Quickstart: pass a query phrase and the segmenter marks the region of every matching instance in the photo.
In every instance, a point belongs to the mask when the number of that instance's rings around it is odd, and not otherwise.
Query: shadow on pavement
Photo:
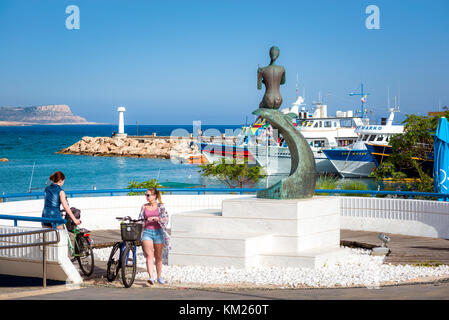
[[[43,287],[43,282],[42,278],[32,277],[25,277],[9,275],[0,275],[0,289],[6,287],[10,288],[31,287]],[[60,281],[47,279],[47,286],[60,285],[65,285],[66,281]]]

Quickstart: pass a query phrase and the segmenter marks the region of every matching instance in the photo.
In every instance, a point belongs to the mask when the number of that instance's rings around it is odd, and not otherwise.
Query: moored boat
[[[394,113],[398,111],[398,110],[394,108],[390,110],[390,114],[388,120],[382,121],[380,125],[365,125],[357,127],[355,131],[360,136],[351,148],[341,148],[327,149],[322,150],[338,172],[343,177],[368,177],[376,166],[375,158],[370,153],[367,149],[365,143],[368,143],[379,146],[387,146],[392,135],[398,134],[402,134],[404,130],[404,126],[400,125],[393,125]]]
[[[352,145],[356,141],[358,136],[355,132],[356,126],[363,124],[362,118],[353,115],[351,110],[345,112],[341,111],[337,111],[335,116],[328,116],[327,111],[327,106],[319,102],[315,103],[315,110],[311,115],[302,104],[302,97],[298,97],[292,108],[287,108],[281,111],[287,114],[291,114],[296,116],[292,119],[294,125],[302,134],[309,144],[315,159],[317,173],[337,173],[336,169],[327,158],[323,151],[324,148],[340,147]],[[256,160],[260,166],[267,168],[268,174],[279,174],[284,175],[290,173],[291,159],[290,153],[287,144],[286,146],[281,139],[278,145],[271,143],[267,146],[266,142],[252,146],[248,146],[248,150]],[[280,139],[276,135],[268,134],[268,141]],[[297,106],[302,106],[301,110]]]
[[[360,117],[354,116],[352,111],[337,111],[336,116],[330,118],[327,114],[327,106],[319,102],[315,103],[315,111],[311,114],[305,109],[304,100],[300,95],[290,108],[286,108],[281,111],[292,116],[292,123],[303,135],[309,143],[315,158],[318,173],[336,173],[336,170],[322,151],[324,148],[348,146],[354,143],[358,136],[355,132],[355,128],[364,123]],[[288,147],[281,137],[262,119],[258,119],[250,126],[242,128],[242,134],[237,137],[237,141],[235,145],[207,143],[198,143],[202,152],[210,163],[219,161],[224,157],[247,161],[249,165],[257,165],[265,167],[268,175],[286,175],[290,174],[291,158]]]
[[[377,145],[369,143],[365,143],[368,152],[370,153],[374,160],[376,167],[380,166],[393,152],[392,147],[388,145]],[[423,171],[430,176],[433,176],[434,156],[430,151],[427,155],[426,159],[418,158],[419,157],[412,158],[420,162],[420,165]],[[415,178],[419,177],[418,172],[413,168],[402,168],[401,171],[407,175],[407,178]]]

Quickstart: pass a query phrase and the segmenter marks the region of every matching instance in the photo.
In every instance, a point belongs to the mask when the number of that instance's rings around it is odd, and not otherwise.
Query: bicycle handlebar
[[[60,209],[60,212],[63,217],[67,219],[70,218],[71,220],[71,218],[67,213],[65,209]],[[82,221],[81,220],[81,219],[76,219],[80,221],[80,225]],[[76,226],[78,226],[77,224]]]
[[[127,217],[116,217],[117,220],[125,221],[134,222],[138,222],[145,221],[145,219],[133,219],[129,216],[125,216]]]

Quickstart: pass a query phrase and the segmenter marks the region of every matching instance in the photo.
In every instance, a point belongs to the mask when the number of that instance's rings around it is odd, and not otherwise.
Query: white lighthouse
[[[124,112],[126,111],[125,107],[121,106],[116,110],[119,112],[119,117],[118,132],[115,136],[115,137],[120,138],[126,138],[127,136],[127,135],[124,131]]]

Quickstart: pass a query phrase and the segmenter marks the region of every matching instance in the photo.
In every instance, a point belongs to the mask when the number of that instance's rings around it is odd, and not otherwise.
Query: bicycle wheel
[[[116,242],[118,243],[115,243],[111,251],[109,259],[107,265],[107,279],[110,283],[111,282],[115,280],[118,274],[119,270],[121,266],[120,259],[120,251],[122,243],[120,242]]]
[[[75,246],[76,246],[75,251],[77,255],[76,257],[82,271],[84,275],[88,276],[92,275],[94,268],[94,259],[93,250],[87,239],[83,236],[80,235],[76,237]]]
[[[131,287],[134,281],[136,273],[136,257],[136,247],[133,245],[126,245],[126,247],[122,254],[121,259],[121,266],[122,280],[125,287],[127,288]]]

